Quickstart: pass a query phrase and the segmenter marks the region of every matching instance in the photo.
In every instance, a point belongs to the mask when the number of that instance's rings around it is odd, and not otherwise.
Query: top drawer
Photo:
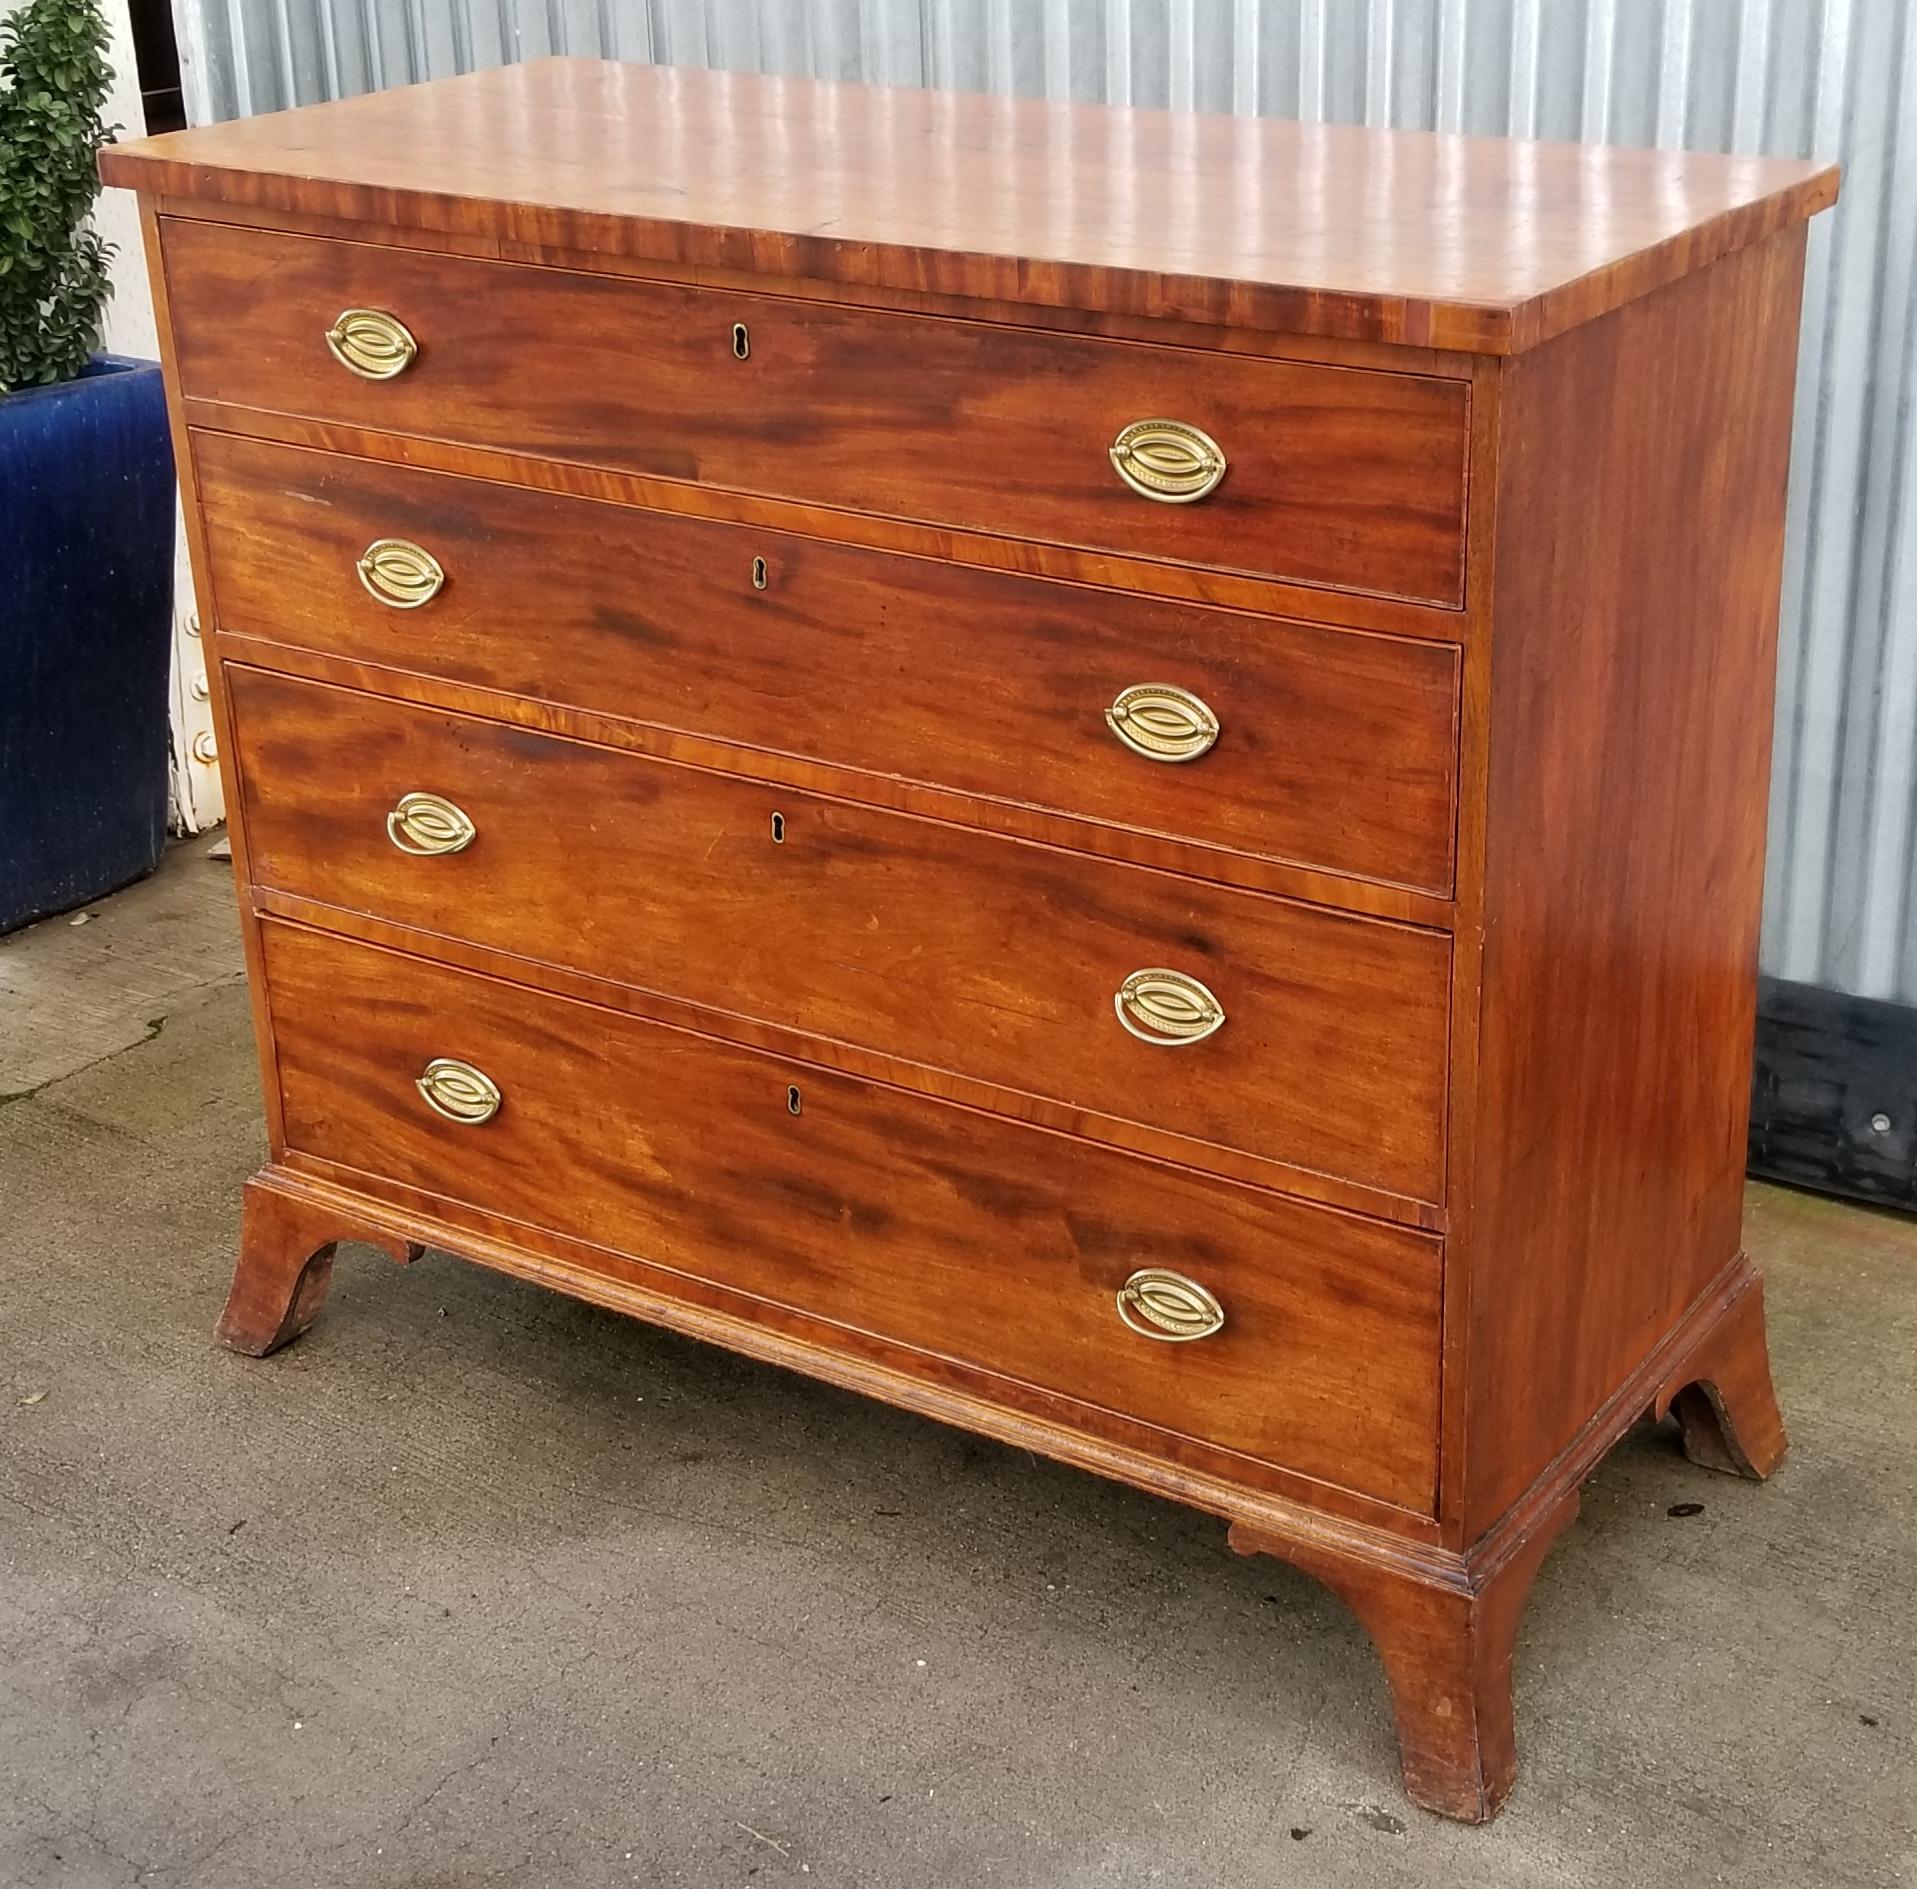
[[[181,383],[190,397],[1067,546],[1455,606],[1462,603],[1467,387],[1459,381],[1159,346],[435,254],[168,218],[163,247]],[[1226,469],[1203,496],[1144,497],[1121,477],[1111,449],[1130,425],[1175,420],[1216,442]],[[344,364],[326,338],[353,309],[376,315],[340,345],[381,379]]]

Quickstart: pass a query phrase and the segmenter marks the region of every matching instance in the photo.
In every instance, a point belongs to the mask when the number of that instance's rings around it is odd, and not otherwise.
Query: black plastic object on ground
[[[1917,1008],[1766,977],[1760,982],[1748,1165],[1756,1176],[1917,1213]]]

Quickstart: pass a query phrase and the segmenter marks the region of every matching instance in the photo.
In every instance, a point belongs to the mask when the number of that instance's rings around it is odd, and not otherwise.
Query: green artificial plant
[[[0,393],[77,377],[97,344],[109,283],[110,248],[91,226],[90,213],[99,189],[94,156],[109,134],[100,114],[113,76],[104,56],[109,37],[97,0],[30,0],[0,23]]]

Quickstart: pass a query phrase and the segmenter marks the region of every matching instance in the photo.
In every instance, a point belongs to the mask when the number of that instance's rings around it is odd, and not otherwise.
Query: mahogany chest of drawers
[[[442,1248],[1196,1504],[1345,1595],[1383,1654],[1414,1799],[1482,1820],[1513,1781],[1510,1658],[1523,1592],[1602,1452],[1641,1414],[1675,1409],[1694,1457],[1761,1476],[1784,1449],[1740,1214],[1786,465],[1806,218],[1835,197],[1834,173],[1808,165],[1358,132],[553,61],[116,148],[103,174],[143,192],[243,896],[272,1158],[249,1184],[225,1341],[264,1354],[316,1315],[338,1239]]]

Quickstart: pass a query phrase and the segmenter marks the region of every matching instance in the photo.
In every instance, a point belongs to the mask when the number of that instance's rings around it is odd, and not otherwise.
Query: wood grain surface
[[[968,1362],[1415,1509],[1430,1509],[1436,1457],[1438,1271],[1433,1243],[1403,1231],[1296,1205],[580,1005],[272,923],[263,934],[290,1147],[606,1246],[934,1353]],[[1226,1307],[1226,1327],[1213,1337],[1175,1345],[1141,1338],[1118,1319],[1114,1294],[1135,1269],[1165,1266],[1200,1280]],[[428,1059],[451,1054],[481,1066],[505,1096],[497,1116],[478,1127],[446,1122],[425,1106],[413,1083]]]
[[[1804,240],[1801,230],[1744,254],[1512,364],[1502,395],[1486,879],[1486,936],[1471,1213],[1466,1539],[1499,1517],[1739,1250],[1784,513]]]
[[[1836,169],[1813,162],[1510,141],[916,91],[584,60],[546,60],[117,146],[101,153],[106,182],[200,199],[723,268],[1504,354],[1528,347],[1804,218],[1835,199]]]
[[[1457,653],[1445,647],[1012,577],[796,536],[618,507],[216,434],[194,440],[218,612],[223,630],[782,754],[1271,858],[1448,894],[1455,818]],[[1106,710],[1127,687],[1163,681],[1197,693],[1221,721],[1218,744],[1196,763],[1164,764],[1128,751],[1107,726]],[[379,538],[404,538],[430,551],[447,573],[444,590],[420,610],[398,611],[368,593],[356,561]]]
[[[185,390],[245,405],[866,512],[1455,605],[1461,599],[1467,387],[1455,380],[1244,357],[539,268],[181,221],[167,225],[164,246]],[[1130,491],[1110,462],[1111,443],[1132,422],[1162,416],[1212,434],[1230,462],[1219,488],[1194,502],[1164,504]],[[419,357],[394,379],[365,380],[336,363],[323,339],[343,309],[364,307],[395,315],[418,340]]]
[[[258,884],[404,925],[643,986],[712,1010],[827,1038],[1055,1100],[1096,1116],[1134,1120],[1423,1199],[1441,1197],[1448,938],[975,832],[235,666],[225,677],[238,724],[240,789]],[[1167,1048],[1135,1040],[1114,1016],[1113,995],[1130,972],[1160,965],[1200,978],[1225,1007],[1225,1026],[1205,1041]],[[386,816],[407,792],[443,794],[473,821],[478,837],[455,855],[412,858],[388,839]]]

